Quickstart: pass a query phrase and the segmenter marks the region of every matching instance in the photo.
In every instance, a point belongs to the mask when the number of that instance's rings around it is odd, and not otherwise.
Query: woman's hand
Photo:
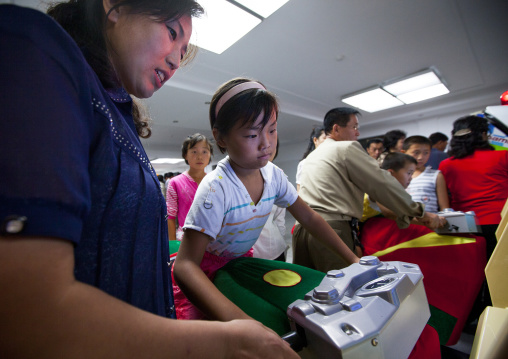
[[[290,345],[286,342],[272,330],[266,327],[259,322],[252,320],[234,320],[226,323],[231,334],[231,338],[227,349],[226,358],[237,359],[253,359],[257,358],[264,359],[268,358],[293,359],[298,359],[299,357],[296,352],[291,349]]]

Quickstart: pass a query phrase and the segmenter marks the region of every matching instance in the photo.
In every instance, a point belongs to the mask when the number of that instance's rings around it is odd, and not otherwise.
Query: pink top
[[[193,201],[198,185],[187,172],[185,172],[171,179],[168,185],[166,199],[168,219],[178,219],[178,227],[176,235],[177,239],[180,241],[183,235],[182,225],[185,223],[185,219]]]
[[[450,193],[450,204],[453,209],[457,211],[474,211],[479,219],[481,225],[500,224],[500,213],[508,197],[508,151],[504,150],[497,151],[483,150],[476,150],[474,154],[460,159],[450,158],[442,161],[439,167],[445,178],[447,187]]]

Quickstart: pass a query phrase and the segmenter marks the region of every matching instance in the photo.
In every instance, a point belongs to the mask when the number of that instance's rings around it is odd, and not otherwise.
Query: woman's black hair
[[[397,143],[400,139],[405,139],[407,135],[406,133],[400,130],[394,130],[387,132],[384,136],[383,141],[383,145],[385,149],[385,151],[390,152],[391,150],[392,149],[396,147]]]
[[[184,158],[186,164],[189,164],[186,158],[185,158],[188,152],[188,150],[195,146],[198,143],[204,141],[208,147],[210,152],[210,157],[208,165],[211,162],[213,154],[213,146],[211,141],[205,136],[199,133],[195,133],[195,134],[188,136],[184,141],[182,145],[182,158]]]
[[[478,149],[483,149],[494,150],[494,148],[489,144],[487,136],[489,129],[488,121],[484,118],[478,116],[471,115],[465,116],[458,119],[453,123],[452,137],[450,141],[450,148],[448,152],[449,155],[455,158],[463,158],[472,154]]]
[[[261,82],[246,78],[235,78],[220,86],[213,96],[210,104],[209,115],[211,129],[217,129],[219,136],[225,136],[238,123],[242,126],[255,123],[260,114],[263,114],[262,124],[263,128],[267,124],[271,117],[274,111],[277,119],[279,106],[276,96],[269,91],[256,88],[247,89],[235,95],[223,104],[217,115],[215,114],[217,103],[224,94],[236,85],[246,82],[257,82],[264,86]],[[227,150],[216,143],[222,154]]]
[[[325,131],[324,132],[324,127],[320,126],[321,127],[316,127],[312,130],[310,135],[309,138],[308,146],[303,155],[302,160],[304,159],[315,149],[314,138],[319,138]]]
[[[113,89],[121,86],[108,56],[106,30],[107,17],[105,13],[102,0],[69,0],[71,1],[52,4],[46,12],[57,21],[70,35],[82,50],[87,61],[95,72],[106,89]],[[122,6],[127,6],[132,13],[151,15],[163,22],[187,15],[193,17],[200,16],[205,10],[194,0],[119,0],[113,7],[110,12]],[[144,109],[140,109],[141,104],[137,101],[133,101],[133,118],[139,136],[146,138],[150,136],[149,120],[144,114]],[[192,50],[188,52],[189,56],[194,56],[195,50],[191,45]]]

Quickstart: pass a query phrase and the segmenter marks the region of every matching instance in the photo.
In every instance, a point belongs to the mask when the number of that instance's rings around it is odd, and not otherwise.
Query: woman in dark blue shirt
[[[201,13],[203,9],[193,0],[122,0],[74,0],[53,6],[48,12],[57,22],[39,12],[9,5],[0,5],[0,106],[2,110],[0,132],[0,320],[2,326],[0,357],[176,357],[236,357],[236,350],[248,350],[266,358],[266,350],[279,351],[281,357],[291,357],[292,353],[278,337],[257,323],[246,321],[223,323],[179,322],[167,319],[173,317],[165,202],[159,188],[159,182],[138,138],[149,136],[150,131],[131,95],[141,98],[149,97],[173,75],[186,55],[192,27],[191,17]]]

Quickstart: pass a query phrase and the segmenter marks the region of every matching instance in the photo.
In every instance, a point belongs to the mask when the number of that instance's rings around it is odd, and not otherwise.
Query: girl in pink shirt
[[[213,148],[211,142],[203,135],[197,133],[186,138],[182,145],[182,156],[190,168],[185,172],[172,178],[168,185],[166,196],[166,201],[168,218],[167,220],[168,224],[169,240],[181,240],[183,235],[182,227],[185,222],[185,219],[190,208],[199,184],[206,174],[205,171],[206,166],[211,162],[211,157],[213,154]],[[178,228],[177,226],[176,219],[178,219]]]

